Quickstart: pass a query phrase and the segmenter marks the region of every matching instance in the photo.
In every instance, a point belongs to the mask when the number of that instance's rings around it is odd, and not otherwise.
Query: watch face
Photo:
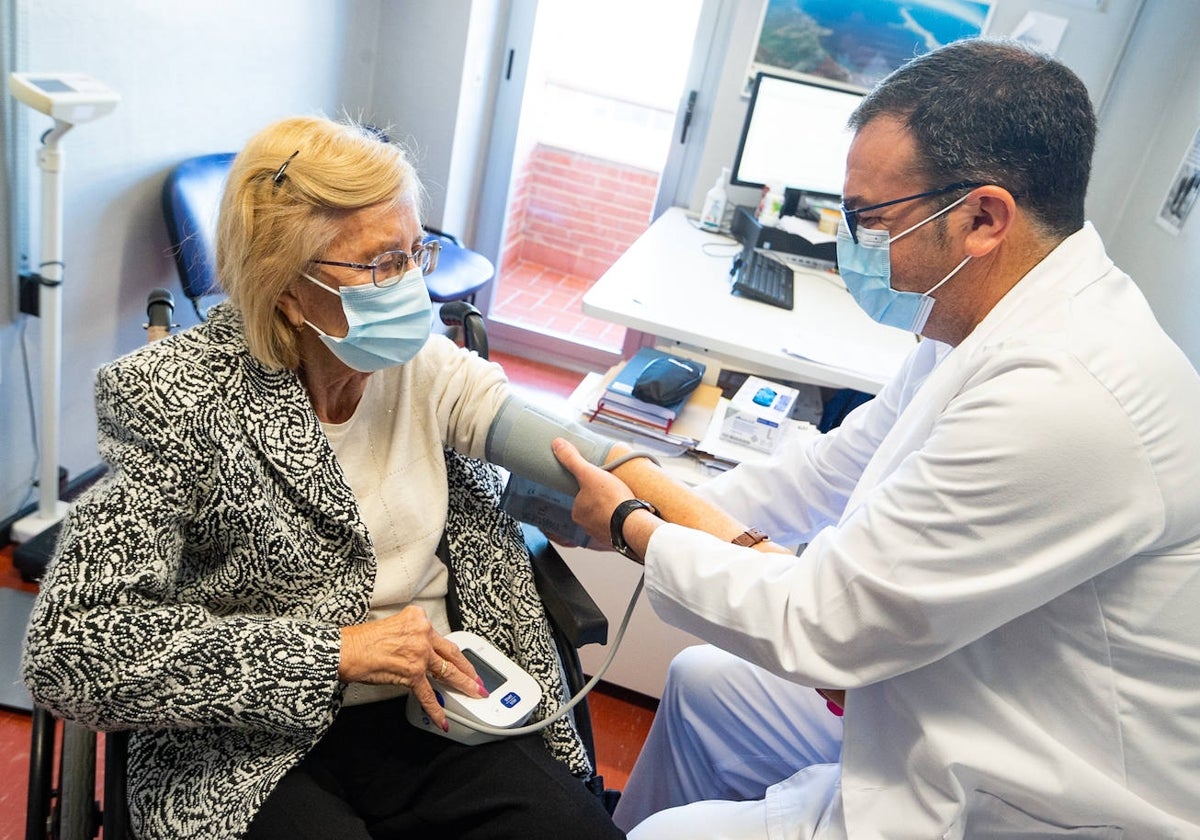
[[[630,499],[621,503],[615,508],[610,521],[610,541],[614,549],[627,558],[640,562],[640,558],[633,552],[624,539],[623,528],[626,519],[634,510],[643,509],[657,515],[657,510],[648,502],[638,499]]]

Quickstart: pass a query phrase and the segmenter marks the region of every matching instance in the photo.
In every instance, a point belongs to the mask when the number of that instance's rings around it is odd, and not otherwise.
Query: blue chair
[[[229,169],[235,153],[216,153],[183,160],[169,173],[164,183],[162,193],[163,214],[182,288],[200,320],[205,320],[200,301],[206,297],[221,295],[215,272],[215,229],[220,203]],[[476,293],[492,279],[495,273],[493,265],[486,257],[462,246],[454,235],[427,226],[427,241],[438,239],[442,246],[436,270],[425,278],[431,299],[437,303],[461,300],[473,302]]]
[[[475,293],[493,279],[495,272],[493,264],[484,256],[460,245],[456,237],[426,225],[426,242],[437,239],[441,242],[441,250],[435,271],[426,277],[426,283],[431,299],[437,303],[464,300],[474,304]]]
[[[215,273],[215,246],[217,217],[227,175],[235,153],[216,153],[183,160],[168,174],[162,189],[162,209],[173,254],[183,290],[201,321],[205,318],[201,305],[202,298],[221,294]]]

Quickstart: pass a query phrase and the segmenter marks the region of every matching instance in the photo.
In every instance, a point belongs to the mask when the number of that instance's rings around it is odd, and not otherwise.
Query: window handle
[[[682,124],[682,128],[680,140],[681,144],[686,143],[687,135],[694,112],[698,91],[692,90],[689,94]]]

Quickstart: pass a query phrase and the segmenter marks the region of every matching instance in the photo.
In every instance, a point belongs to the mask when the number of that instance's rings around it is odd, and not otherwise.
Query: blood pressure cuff
[[[564,419],[529,404],[511,395],[502,406],[490,427],[485,445],[485,458],[515,474],[572,497],[578,493],[578,484],[569,471],[559,463],[551,449],[552,440],[558,436],[569,440],[589,463],[602,466],[615,441],[596,434],[576,422]]]
[[[639,375],[633,386],[632,395],[637,399],[657,405],[668,406],[675,405],[690,395],[700,383],[705,370],[705,365],[686,359],[669,356],[658,358],[649,363]]]

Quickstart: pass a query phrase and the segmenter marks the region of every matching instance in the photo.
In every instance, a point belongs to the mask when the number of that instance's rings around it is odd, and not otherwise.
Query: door
[[[628,341],[623,327],[583,316],[579,303],[584,293],[674,198],[681,173],[685,173],[683,124],[690,88],[703,69],[693,62],[693,52],[705,59],[720,0],[613,0],[604,4],[519,0],[512,4],[504,69],[498,92],[477,223],[477,246],[497,265],[497,278],[476,300],[488,319],[491,342],[501,350],[532,358],[551,358],[561,366],[600,370],[621,359]]]

